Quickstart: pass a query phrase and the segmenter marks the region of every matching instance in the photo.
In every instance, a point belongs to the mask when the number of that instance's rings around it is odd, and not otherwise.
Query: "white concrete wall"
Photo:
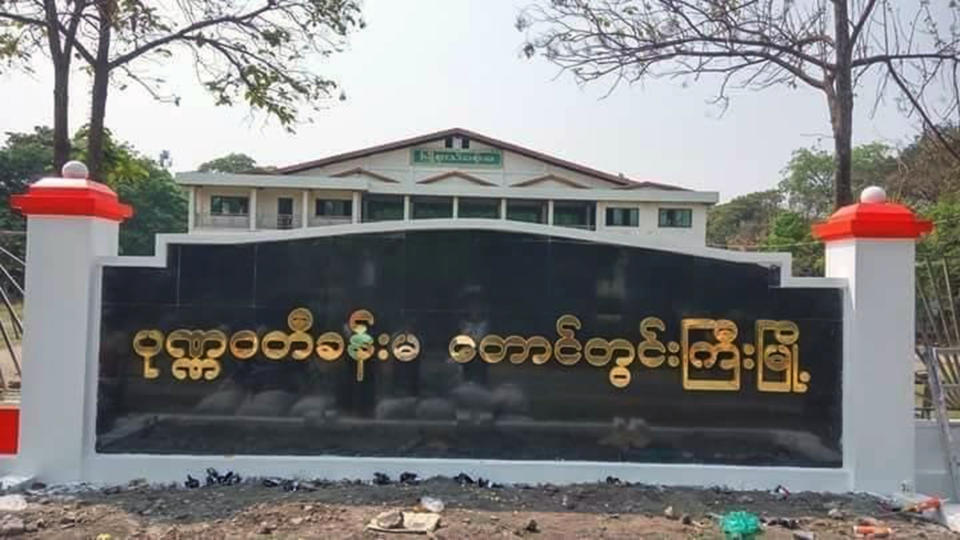
[[[917,420],[915,424],[915,490],[920,493],[945,497],[950,497],[951,489],[943,450],[940,440],[938,424],[933,420]],[[960,455],[960,422],[951,422],[951,434],[955,451]]]
[[[665,245],[704,246],[708,204],[599,201],[596,218],[598,231],[629,234],[645,238],[654,243]],[[257,188],[257,209],[258,223],[265,225],[259,228],[271,229],[276,227],[262,221],[277,214],[277,198],[286,197],[294,199],[293,210],[297,227],[300,222],[303,189]],[[197,212],[200,217],[196,222],[198,231],[218,229],[203,221],[210,215],[211,197],[219,195],[235,195],[249,197],[250,188],[223,187],[204,187],[197,190],[196,201]],[[639,209],[638,227],[607,227],[605,223],[607,206]],[[659,227],[659,212],[660,208],[683,208],[692,210],[692,226],[688,228]],[[310,189],[308,193],[308,225],[320,225],[314,217],[314,201],[318,198],[350,200],[352,196],[352,191],[328,189]],[[483,198],[485,187],[461,178],[452,177],[445,186],[460,185],[470,188],[471,196]],[[588,194],[588,190],[577,190]],[[547,201],[549,197],[537,199]]]
[[[96,401],[84,381],[99,371],[91,338],[100,314],[93,316],[92,306],[100,303],[91,285],[99,271],[94,262],[101,256],[117,255],[118,225],[113,221],[93,217],[32,216],[28,218],[27,231],[23,358],[20,442],[17,471],[25,475],[44,475],[62,482],[80,480],[83,473],[83,458],[95,436],[84,416],[84,404]]]
[[[674,485],[721,485],[745,489],[768,489],[780,483],[795,491],[807,490],[845,492],[852,488],[849,468],[760,467],[687,464],[623,463],[577,461],[530,461],[312,456],[210,456],[130,454],[96,454],[94,447],[97,408],[99,317],[93,316],[87,337],[90,346],[85,357],[85,399],[71,407],[83,411],[83,451],[78,461],[81,480],[99,483],[122,483],[138,477],[158,482],[182,481],[185,473],[200,474],[208,467],[232,470],[244,476],[293,476],[336,479],[368,479],[377,471],[393,475],[409,470],[424,477],[440,474],[452,476],[460,472],[491,479],[496,482],[555,483],[596,482],[612,475],[627,481]],[[435,230],[482,229],[534,234],[550,233],[576,240],[658,249],[717,259],[758,264],[774,264],[781,267],[784,286],[843,287],[845,282],[821,278],[796,280],[789,277],[789,256],[784,254],[731,252],[694,246],[658,246],[639,236],[600,233],[501,220],[430,220],[426,221],[384,222],[281,231],[246,232],[234,235],[213,234],[159,235],[154,257],[100,257],[100,266],[165,267],[169,245],[206,243],[227,244],[340,235],[411,230]],[[89,314],[100,314],[101,271],[92,280]],[[0,461],[0,466],[6,473],[19,471],[17,460]],[[40,474],[40,480],[58,480],[46,474]]]
[[[701,246],[705,245],[707,212],[708,205],[698,204],[650,203],[630,203],[610,201],[601,201],[598,205],[597,219],[598,223],[598,230],[637,235],[659,244],[697,245]],[[659,227],[659,208],[683,208],[692,210],[692,226],[688,228]],[[606,211],[607,207],[626,208],[638,208],[638,227],[606,227]]]
[[[222,231],[233,232],[249,230],[249,215],[245,218],[241,216],[216,216],[212,214],[212,197],[217,196],[239,196],[248,198],[248,204],[253,204],[250,200],[250,188],[219,186],[204,186],[195,188],[194,195],[194,203],[193,230],[202,231]]]
[[[860,490],[887,493],[895,491],[904,483],[911,483],[914,475],[914,379],[913,375],[915,298],[914,263],[915,238],[901,239],[848,239],[828,242],[826,246],[826,276],[848,279],[849,284],[847,301],[853,313],[845,342],[847,360],[843,370],[843,398],[844,462],[852,468],[855,486]]]

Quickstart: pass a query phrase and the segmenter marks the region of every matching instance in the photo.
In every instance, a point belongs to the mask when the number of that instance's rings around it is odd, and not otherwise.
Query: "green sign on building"
[[[417,165],[427,165],[436,166],[451,165],[498,168],[502,167],[502,152],[493,150],[483,151],[476,151],[445,149],[412,149],[411,154],[411,163]]]

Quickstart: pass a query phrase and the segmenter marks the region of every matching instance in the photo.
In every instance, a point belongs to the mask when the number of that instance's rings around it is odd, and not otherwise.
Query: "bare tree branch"
[[[924,0],[804,0],[739,0],[534,0],[521,14],[516,25],[528,37],[523,51],[527,57],[541,55],[583,84],[601,80],[612,81],[611,92],[623,81],[632,82],[661,77],[699,81],[704,75],[719,75],[719,91],[715,103],[727,104],[727,87],[761,90],[777,85],[797,86],[802,83],[823,92],[830,116],[836,157],[836,205],[851,201],[851,157],[855,87],[874,80],[866,75],[874,66],[897,75],[883,75],[875,82],[874,108],[884,100],[888,76],[905,96],[903,103],[922,116],[928,131],[960,111],[960,86],[957,82],[960,60],[960,4],[941,5]],[[950,26],[942,24],[946,11],[953,15]]]

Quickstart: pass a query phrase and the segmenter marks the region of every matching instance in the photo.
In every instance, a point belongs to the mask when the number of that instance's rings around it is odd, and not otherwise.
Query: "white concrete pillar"
[[[405,195],[403,199],[403,220],[408,222],[411,218],[411,198],[409,195]]]
[[[459,210],[459,197],[455,196],[454,196],[452,200],[452,218],[456,219],[458,218]]]
[[[506,200],[505,198],[500,200],[500,219],[501,219],[505,220],[507,216],[507,198]]]
[[[547,211],[547,224],[552,225],[554,224],[554,200],[548,200]]]
[[[196,193],[197,189],[196,186],[189,186],[188,191],[188,232],[193,232],[196,227]]]
[[[84,415],[87,401],[96,399],[96,395],[86,395],[87,369],[95,369],[98,364],[89,345],[92,325],[90,310],[96,259],[100,256],[117,256],[118,223],[132,215],[132,208],[118,202],[115,193],[105,185],[86,180],[86,167],[77,161],[64,166],[64,178],[44,178],[31,185],[26,194],[11,197],[11,206],[27,216],[27,230],[23,352],[21,408],[21,435],[16,473],[35,476],[45,482],[65,482],[81,480],[84,451]]]
[[[828,221],[814,226],[814,234],[826,243],[826,277],[845,278],[848,282],[848,313],[843,372],[843,433],[844,467],[852,472],[852,490],[894,494],[904,483],[914,485],[914,347],[915,343],[914,256],[916,238],[933,228],[930,222],[917,219],[911,211],[902,205],[887,202],[883,189],[872,187],[864,190],[859,203],[839,209]]]
[[[302,190],[302,212],[301,210],[302,219],[301,228],[308,228],[309,204],[309,190]]]
[[[352,206],[351,223],[359,223],[361,219],[361,196],[360,192],[352,192]]]
[[[256,188],[251,188],[249,198],[249,230],[254,232],[257,228],[257,218],[258,210],[257,195],[258,193]]]

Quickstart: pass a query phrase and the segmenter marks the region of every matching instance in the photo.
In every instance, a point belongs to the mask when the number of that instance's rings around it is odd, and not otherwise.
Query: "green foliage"
[[[788,209],[809,219],[825,215],[832,207],[832,197],[834,170],[834,162],[833,155],[823,150],[803,148],[794,151],[789,162],[782,172],[783,178],[777,187],[784,195]]]
[[[777,189],[747,194],[737,197],[726,203],[717,205],[711,209],[708,216],[706,236],[708,245],[735,249],[739,247],[747,248],[761,244],[766,237],[770,223],[780,210],[781,194]]]
[[[115,190],[120,200],[134,207],[134,216],[121,225],[119,242],[121,255],[147,255],[153,253],[155,233],[186,232],[187,201],[184,194],[167,169],[160,166],[157,160],[142,155],[127,143],[115,141],[108,129],[105,134],[103,152],[103,177],[99,179]],[[83,150],[78,159],[85,159],[87,131],[83,127],[74,138],[74,146]]]
[[[786,208],[803,216],[808,219],[823,219],[832,212],[834,205],[833,186],[835,167],[833,154],[820,149],[802,148],[793,152],[790,160],[782,172],[783,177],[778,186],[786,201]],[[897,161],[890,146],[876,142],[855,147],[852,151],[852,184],[854,194],[858,193],[868,185],[886,185],[889,177],[897,168]]]
[[[135,208],[134,216],[120,227],[120,252],[124,255],[153,255],[156,233],[186,232],[187,201],[181,189],[174,183],[169,171],[156,167],[151,167],[147,176],[139,179],[124,179],[115,181],[113,186],[121,201],[131,205]]]
[[[153,252],[155,234],[161,232],[186,232],[187,200],[168,170],[156,161],[139,153],[128,144],[116,141],[107,133],[104,149],[104,175],[99,180],[111,186],[118,194],[121,201],[133,205],[135,212],[133,217],[120,226],[120,253],[126,255],[145,255]],[[29,183],[43,176],[54,174],[50,169],[53,159],[52,129],[38,126],[32,133],[8,133],[5,145],[0,148],[0,228],[11,230],[24,230],[24,219],[9,208],[9,195],[24,192]],[[81,129],[74,138],[73,143],[75,149],[86,149],[86,131]],[[84,150],[74,150],[77,159],[84,159]]]
[[[953,284],[960,278],[960,200],[956,196],[945,198],[937,203],[922,210],[921,214],[927,219],[934,221],[936,225],[932,233],[922,238],[917,247],[917,258],[922,261],[927,260],[935,261],[946,260],[948,269]]]
[[[707,225],[707,241],[709,245],[736,249],[790,252],[793,256],[793,270],[796,275],[809,276],[822,275],[824,263],[823,248],[813,237],[811,231],[812,224],[829,216],[833,209],[834,158],[831,153],[814,148],[802,148],[793,152],[789,161],[783,170],[777,189],[747,194],[715,207],[710,212]],[[889,185],[898,169],[898,157],[890,147],[881,143],[871,143],[855,147],[852,154],[854,191],[858,192],[868,185]]]
[[[232,153],[206,162],[200,165],[198,169],[201,172],[232,173],[246,173],[255,171],[257,169],[256,162],[252,157],[242,153]]]
[[[770,231],[763,244],[765,251],[788,252],[793,255],[793,274],[801,276],[822,276],[824,268],[824,250],[823,245],[813,238],[811,231],[811,221],[805,217],[797,213],[789,211],[784,211],[777,216],[771,225]]]

